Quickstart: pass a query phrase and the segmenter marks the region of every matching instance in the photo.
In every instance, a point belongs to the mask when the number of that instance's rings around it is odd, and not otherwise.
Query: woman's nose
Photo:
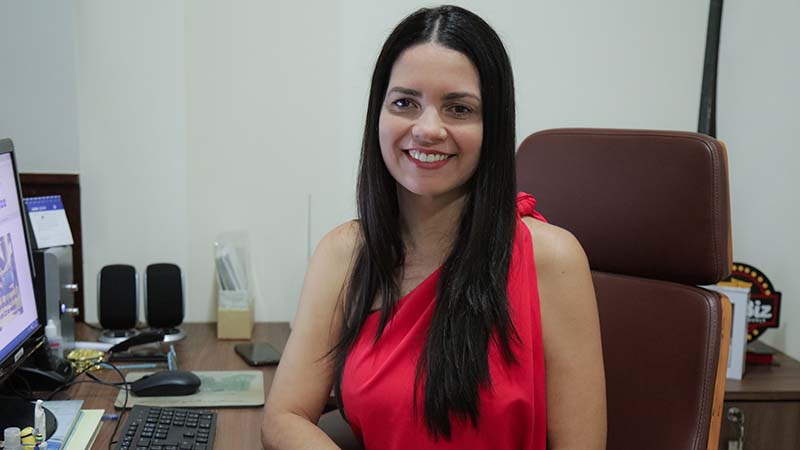
[[[417,140],[423,143],[437,143],[447,138],[447,132],[436,108],[430,107],[423,111],[412,128],[412,136]]]

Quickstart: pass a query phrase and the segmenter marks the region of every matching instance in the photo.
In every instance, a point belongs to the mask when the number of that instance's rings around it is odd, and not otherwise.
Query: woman
[[[533,209],[533,197],[515,192],[514,93],[510,63],[499,37],[481,18],[461,8],[445,6],[417,11],[398,25],[385,42],[373,75],[362,149],[358,190],[359,220],[341,225],[322,239],[309,265],[293,329],[268,397],[262,435],[266,449],[333,449],[337,446],[315,425],[333,387],[354,432],[367,449],[473,448],[478,449],[605,449],[605,391],[597,312],[589,269],[582,249],[570,233],[548,224]]]

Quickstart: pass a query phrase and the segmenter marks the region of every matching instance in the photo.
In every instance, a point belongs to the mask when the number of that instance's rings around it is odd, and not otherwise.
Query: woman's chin
[[[398,183],[398,195],[409,195],[413,197],[432,198],[457,198],[466,194],[466,190],[464,186],[447,186],[427,184],[407,184]]]

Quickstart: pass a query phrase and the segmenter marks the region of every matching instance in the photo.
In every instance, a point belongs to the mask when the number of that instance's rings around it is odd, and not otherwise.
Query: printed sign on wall
[[[722,284],[727,284],[750,289],[748,305],[748,328],[747,341],[750,342],[759,338],[768,328],[777,328],[779,325],[781,293],[776,291],[768,277],[760,270],[750,265],[734,261],[731,274]]]

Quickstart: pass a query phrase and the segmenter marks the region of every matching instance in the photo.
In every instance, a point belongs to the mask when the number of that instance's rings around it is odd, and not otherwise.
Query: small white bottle
[[[21,441],[21,430],[16,427],[9,427],[4,430],[4,450],[22,450]]]
[[[55,359],[62,357],[62,339],[57,326],[53,319],[49,319],[44,329],[48,345],[51,362],[55,364]]]

